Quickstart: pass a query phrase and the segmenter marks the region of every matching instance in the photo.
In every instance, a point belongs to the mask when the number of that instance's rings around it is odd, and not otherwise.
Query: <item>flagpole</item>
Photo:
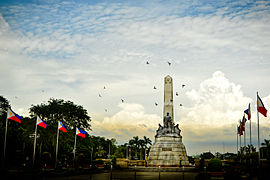
[[[8,114],[6,120],[5,134],[4,145],[3,158],[3,168],[5,163],[6,147],[6,141],[7,135],[8,121]]]
[[[251,121],[251,116],[250,118],[250,145],[252,145],[252,134]],[[251,113],[250,108],[250,103],[249,106],[249,113]]]
[[[240,126],[239,124],[240,128],[240,135],[239,133],[240,144],[239,151],[241,155],[241,144],[242,146],[241,141],[241,136],[243,132],[241,129],[242,129],[241,126],[241,120],[239,120]]]
[[[258,160],[260,166],[260,141],[259,126],[259,119],[258,104],[258,91],[257,94],[257,119],[258,133]]]
[[[241,153],[241,135],[239,135],[240,139],[240,155]]]
[[[246,131],[244,131],[244,154],[246,154]]]
[[[236,133],[237,137],[237,155],[238,153],[238,135],[239,137],[238,130],[238,126],[237,124],[237,129]]]
[[[73,152],[74,154],[73,164],[73,168],[75,168],[75,163],[76,149],[76,139],[77,135],[76,134],[77,128],[75,128],[75,135],[74,148]]]
[[[56,149],[56,156],[55,165],[55,169],[57,166],[57,161],[58,149],[58,145],[59,131],[59,123],[58,121],[57,135]]]
[[[36,119],[35,132],[34,144],[33,155],[33,165],[34,167],[35,159],[35,155],[36,145],[37,131],[37,121]]]

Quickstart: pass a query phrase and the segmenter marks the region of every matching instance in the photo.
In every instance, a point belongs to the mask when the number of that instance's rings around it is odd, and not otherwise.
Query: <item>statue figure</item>
[[[176,134],[180,135],[181,130],[179,128],[179,124],[177,124],[174,128],[174,130]]]
[[[171,126],[172,120],[171,116],[169,116],[169,112],[168,111],[166,116],[165,116],[163,120],[164,122],[164,127],[167,128],[170,126]]]

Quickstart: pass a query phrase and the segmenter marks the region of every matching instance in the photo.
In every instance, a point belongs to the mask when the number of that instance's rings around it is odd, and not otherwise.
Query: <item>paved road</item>
[[[181,172],[161,172],[160,175],[160,179],[159,177],[159,173],[157,172],[136,172],[136,180],[185,180],[195,180],[195,177],[199,174],[195,172],[185,172],[184,175],[184,179],[183,177],[183,173]],[[49,180],[73,180],[77,179],[84,180],[110,180],[110,173],[99,173],[97,174],[81,175],[75,176],[63,177],[43,178],[44,180],[48,179]],[[135,172],[129,171],[114,171],[112,174],[112,179],[115,180],[135,180]]]

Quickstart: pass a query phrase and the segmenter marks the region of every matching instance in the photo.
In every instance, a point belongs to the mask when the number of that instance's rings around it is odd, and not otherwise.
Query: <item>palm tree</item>
[[[264,139],[265,142],[263,143],[261,143],[261,145],[266,147],[269,148],[270,148],[270,140]]]
[[[265,149],[265,151],[262,151],[264,150],[261,151],[266,153],[266,157],[269,161],[270,159],[270,140],[264,139],[265,142],[260,144],[264,147],[261,147]]]
[[[151,145],[152,145],[152,141],[148,138],[145,136],[143,138],[145,146],[144,148],[145,150],[145,158],[146,156],[146,148],[148,148],[148,144]]]
[[[143,137],[145,142],[146,146],[149,144],[150,145],[152,145],[152,141],[148,138],[145,136]]]
[[[142,150],[145,149],[146,145],[144,139],[139,139],[140,153],[140,160],[142,160],[143,159],[142,154]]]
[[[135,148],[135,159],[138,159],[137,155],[137,151],[139,146],[139,140],[138,136],[134,136],[133,139],[129,140],[129,144],[130,146]]]

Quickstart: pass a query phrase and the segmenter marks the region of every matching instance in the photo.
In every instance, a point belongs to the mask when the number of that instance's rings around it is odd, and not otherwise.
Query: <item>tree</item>
[[[5,141],[4,140],[4,136],[5,126],[7,115],[7,111],[8,107],[10,107],[9,101],[5,98],[2,96],[0,96],[0,124],[1,142]],[[2,149],[1,150],[2,152]]]
[[[34,124],[37,115],[41,117],[49,126],[45,129],[39,129],[38,134],[40,134],[40,138],[37,142],[37,149],[38,147],[42,148],[42,151],[51,152],[55,153],[56,137],[58,124],[58,120],[62,122],[68,130],[68,133],[59,132],[59,160],[63,159],[67,159],[67,157],[71,157],[68,159],[72,159],[75,130],[76,127],[86,130],[91,130],[91,123],[90,125],[91,120],[86,110],[81,106],[77,105],[70,101],[65,101],[61,99],[56,99],[50,98],[47,104],[42,103],[39,105],[32,105],[30,109],[31,118]],[[85,153],[83,154],[91,154],[91,148],[90,150],[86,143],[89,136],[90,135],[86,135],[86,137],[83,141],[81,138],[77,138],[77,152],[82,149]]]
[[[202,158],[205,159],[211,159],[215,157],[211,152],[205,152],[199,156]]]
[[[152,142],[148,137],[144,136],[143,139],[144,137],[145,145],[145,157],[147,153],[146,150],[147,148],[148,150],[148,154],[150,149],[148,145],[152,145]]]
[[[146,147],[147,149],[148,145],[152,145],[152,141],[148,138],[145,136],[144,135],[143,139],[139,139],[139,137],[138,136],[134,136],[133,139],[130,139],[128,144],[135,150],[135,157],[133,158],[138,159],[138,154],[137,156],[138,149],[140,152],[140,158],[141,160],[144,159],[143,154],[142,156],[143,149],[146,155]]]
[[[260,150],[260,152],[262,153],[262,157],[263,155],[266,159],[270,160],[270,140],[264,139],[264,143],[261,143],[262,147]]]
[[[261,145],[265,147],[270,148],[270,140],[264,139],[264,143],[261,143]]]
[[[138,159],[137,152],[137,151],[139,147],[139,140],[138,136],[134,136],[133,139],[129,140],[129,145],[133,148],[135,149],[135,159]]]
[[[86,130],[91,130],[91,123],[90,125],[91,120],[87,112],[82,106],[74,104],[73,102],[69,101],[65,101],[61,99],[55,99],[51,98],[48,102],[48,104],[32,105],[30,109],[31,117],[38,115],[43,119],[46,120],[47,125],[57,125],[57,121],[59,120],[63,122],[64,123],[66,127],[71,129],[77,127],[83,128]]]
[[[140,139],[138,140],[138,144],[140,147],[140,160],[142,160],[143,159],[142,154],[143,149],[145,149],[146,145],[144,139]]]
[[[117,148],[114,154],[117,158],[124,158],[127,150],[127,145],[125,144],[123,145],[121,145],[117,146]]]
[[[148,137],[144,136],[143,138],[146,146],[146,148],[148,144],[151,145],[152,145],[152,142]]]

